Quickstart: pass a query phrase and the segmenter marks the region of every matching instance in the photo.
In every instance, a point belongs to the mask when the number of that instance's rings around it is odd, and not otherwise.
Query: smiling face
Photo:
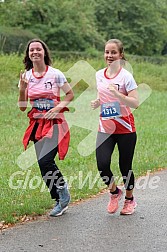
[[[117,44],[113,42],[109,42],[111,43],[107,43],[105,46],[104,58],[108,66],[111,66],[109,65],[113,63],[112,62],[123,58],[123,53],[121,53],[119,48]]]
[[[31,44],[30,42],[29,49],[29,57],[30,59],[33,63],[44,62],[44,58],[45,52],[43,47],[41,43],[39,42],[32,42]]]

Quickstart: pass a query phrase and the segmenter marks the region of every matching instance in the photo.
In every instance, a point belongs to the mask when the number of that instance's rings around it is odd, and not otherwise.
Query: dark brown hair
[[[24,66],[25,64],[25,69],[28,70],[32,69],[33,67],[32,61],[30,60],[29,55],[29,48],[30,44],[34,42],[38,42],[41,43],[41,44],[43,48],[45,53],[44,60],[46,65],[51,65],[52,63],[50,55],[50,52],[48,46],[41,40],[37,38],[36,40],[36,38],[31,40],[30,40],[27,45],[25,51],[25,56],[23,60]]]

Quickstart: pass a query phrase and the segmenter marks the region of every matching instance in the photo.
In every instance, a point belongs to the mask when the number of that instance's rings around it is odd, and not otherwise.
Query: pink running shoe
[[[137,204],[134,199],[132,200],[128,200],[126,199],[124,203],[123,209],[121,210],[120,214],[123,215],[130,215],[134,213],[135,209],[135,208],[137,205]]]
[[[120,188],[118,194],[112,194],[111,193],[110,198],[107,208],[108,213],[112,214],[116,212],[117,211],[119,206],[118,203],[121,198],[123,193],[121,189]]]

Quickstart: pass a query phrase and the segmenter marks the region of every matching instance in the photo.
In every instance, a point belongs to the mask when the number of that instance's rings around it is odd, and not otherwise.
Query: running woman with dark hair
[[[69,129],[66,121],[63,112],[68,110],[67,106],[74,96],[73,92],[63,73],[59,70],[51,67],[51,60],[49,50],[46,44],[41,39],[34,39],[28,42],[23,62],[25,66],[25,72],[20,74],[19,89],[19,107],[21,111],[25,111],[27,107],[28,99],[32,107],[28,113],[29,121],[29,125],[24,135],[23,142],[25,150],[30,140],[34,142],[36,154],[42,177],[50,191],[51,198],[57,201],[53,209],[50,213],[51,216],[58,216],[63,214],[67,210],[70,199],[70,194],[66,183],[61,172],[57,166],[54,160],[58,152],[60,160],[64,159],[68,150],[70,135]],[[61,102],[60,95],[60,88],[65,94],[64,98]]]

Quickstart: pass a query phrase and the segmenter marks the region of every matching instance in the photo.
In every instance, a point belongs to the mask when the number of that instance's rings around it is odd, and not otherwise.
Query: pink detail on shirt
[[[31,103],[34,99],[45,98],[51,99],[55,101],[55,102],[60,100],[60,87],[62,87],[67,80],[66,79],[64,75],[60,70],[53,68],[50,66],[48,66],[48,68],[43,76],[39,77],[34,76],[33,70],[31,68],[30,70],[26,72],[26,77],[28,80],[28,97],[30,100]]]
[[[104,104],[110,102],[119,102],[122,116],[115,119],[113,119],[103,120],[100,115],[99,130],[101,132],[102,132],[110,134],[123,134],[133,132],[135,132],[135,129],[134,118],[129,107],[120,102],[120,100],[114,96],[108,88],[110,84],[114,84],[118,91],[125,95],[129,95],[127,94],[132,90],[137,88],[137,85],[131,73],[124,69],[125,68],[120,68],[120,69],[116,75],[112,78],[108,78],[106,74],[106,69],[107,68],[99,70],[96,74],[96,78],[97,88],[99,95],[100,100],[100,104]]]

